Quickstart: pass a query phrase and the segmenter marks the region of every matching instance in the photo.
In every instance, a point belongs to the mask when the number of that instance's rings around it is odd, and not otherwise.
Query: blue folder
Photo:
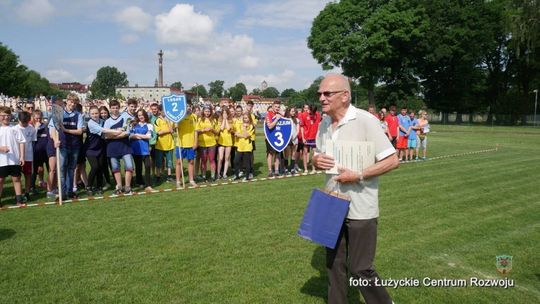
[[[301,237],[332,249],[336,247],[337,242],[341,228],[348,213],[350,201],[346,200],[317,189],[313,189],[312,193],[299,228],[297,234]]]

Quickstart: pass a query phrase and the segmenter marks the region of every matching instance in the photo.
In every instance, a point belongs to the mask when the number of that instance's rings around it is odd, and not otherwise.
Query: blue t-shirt
[[[150,155],[150,150],[149,139],[131,139],[130,141],[131,147],[133,151],[133,155]],[[138,123],[130,132],[132,134],[147,134],[152,132],[153,128],[151,124],[146,123],[142,124],[142,125]]]
[[[117,139],[108,139],[107,146],[107,157],[121,158],[125,155],[132,154],[132,150],[129,141],[129,137]],[[115,118],[112,116],[105,121],[104,128],[109,129],[118,129],[122,128],[126,131],[128,127],[127,122],[127,118],[132,117],[125,112],[119,116]],[[127,114],[127,116],[123,114]]]
[[[416,139],[417,137],[416,131],[418,130],[413,129],[412,128],[408,138],[411,139]],[[419,126],[417,125],[419,124],[417,119],[415,117],[411,122],[411,127]]]
[[[407,115],[403,115],[399,114],[398,116],[397,114],[398,119],[398,123],[400,127],[399,130],[399,134],[400,136],[404,136],[406,135],[406,131],[408,130],[411,125],[411,121],[409,116]],[[406,130],[405,132],[403,131],[401,127]]]
[[[79,129],[83,129],[84,124],[84,120],[82,115],[76,111],[69,112],[64,109],[63,116],[63,125],[65,129],[74,130]],[[60,148],[65,149],[80,149],[82,146],[82,139],[80,135],[76,135],[70,134],[63,132],[58,132],[61,143]],[[55,128],[52,118],[49,123],[49,130]]]
[[[34,144],[34,149],[33,147],[34,155],[38,155],[42,153],[45,154],[47,153],[47,146],[49,138],[48,126],[44,125],[46,124],[41,124],[39,128],[37,130],[37,140]],[[33,157],[36,158],[38,157]]]
[[[97,122],[91,119],[89,119],[87,127],[87,135],[85,143],[86,152],[86,156],[91,157],[96,157],[100,156],[103,152],[105,147],[103,138],[102,137],[102,131],[104,122],[101,118]]]

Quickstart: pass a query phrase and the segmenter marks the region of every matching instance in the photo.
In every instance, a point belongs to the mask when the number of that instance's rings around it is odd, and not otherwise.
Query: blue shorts
[[[124,160],[125,170],[127,172],[133,172],[133,163],[132,156],[131,154],[127,154],[119,158],[112,157],[110,158],[112,173],[115,173],[120,172],[120,160]]]
[[[413,139],[409,138],[408,141],[408,148],[416,148],[417,146],[417,139],[415,138]]]
[[[181,159],[179,158],[190,160],[192,160],[196,158],[196,151],[192,148],[183,148],[181,149],[178,147],[177,146],[175,150],[176,154],[176,159]],[[181,154],[180,156],[180,152],[181,150]]]

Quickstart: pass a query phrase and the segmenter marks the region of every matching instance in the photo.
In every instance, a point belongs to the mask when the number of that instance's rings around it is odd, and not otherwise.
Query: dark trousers
[[[251,173],[251,158],[252,152],[238,152],[237,150],[235,155],[234,162],[234,172],[235,176],[238,176],[239,174],[240,169],[244,168],[245,170],[246,176],[250,171]]]
[[[88,161],[90,165],[90,172],[88,176],[88,187],[92,188],[94,185],[94,181],[97,177],[97,183],[96,188],[100,191],[103,186],[103,169],[107,169],[107,167],[103,167],[100,162],[101,162],[101,156],[87,156]]]
[[[140,185],[144,184],[145,187],[150,187],[151,185],[151,159],[150,155],[133,155],[134,160],[135,164],[136,179],[135,179],[137,184]],[[144,182],[143,179],[142,171],[144,165]]]
[[[106,152],[104,151],[99,158],[99,162],[102,170],[102,174],[105,182],[109,184],[110,185],[112,185],[109,172],[110,172],[110,162],[106,155]]]
[[[332,249],[326,248],[327,254],[326,261],[326,265],[329,278],[328,291],[328,303],[347,303],[347,290],[349,286],[349,279],[347,276],[347,260],[348,262],[348,267],[351,277],[358,279],[368,280],[372,282],[379,277],[375,270],[373,263],[376,250],[377,226],[377,219],[361,220],[351,220],[347,219],[342,227],[336,248]],[[381,304],[392,303],[391,299],[385,288],[381,286],[377,287],[372,283],[368,286],[359,288],[367,304]]]

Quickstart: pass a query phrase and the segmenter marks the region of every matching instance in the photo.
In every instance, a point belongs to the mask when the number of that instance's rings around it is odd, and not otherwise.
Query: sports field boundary
[[[196,186],[191,186],[184,188],[168,188],[150,191],[133,192],[132,194],[124,195],[107,195],[62,201],[65,203],[74,203],[87,202],[99,200],[108,200],[117,198],[148,195],[159,193],[185,191],[201,189],[223,186],[267,181],[301,177],[318,174],[323,174],[323,171],[316,171],[307,173],[291,175],[285,175],[277,177],[267,178],[256,178],[244,181],[227,181],[218,183],[202,184]],[[497,152],[499,148],[498,144],[495,148],[446,155],[429,158],[425,160],[414,160],[400,163],[400,165],[405,165],[408,163],[413,163],[438,160],[485,153],[493,152]],[[56,201],[49,202],[40,202],[27,204],[26,206],[3,206],[0,211],[5,211],[15,209],[23,209],[31,207],[40,207],[53,205],[62,206]]]

